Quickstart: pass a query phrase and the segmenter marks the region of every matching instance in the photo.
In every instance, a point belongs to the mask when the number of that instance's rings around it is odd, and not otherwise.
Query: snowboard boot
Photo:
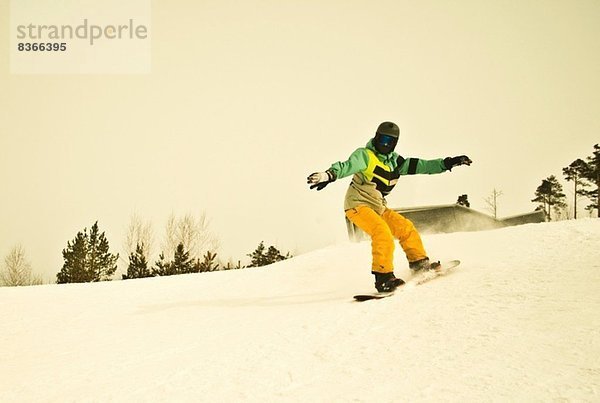
[[[375,287],[378,292],[391,292],[395,290],[399,286],[405,283],[402,279],[396,278],[393,272],[388,273],[384,273],[372,272],[375,276]]]
[[[441,266],[439,261],[435,262],[430,262],[429,258],[425,258],[420,260],[412,262],[409,262],[409,267],[414,273],[421,271],[436,270]]]

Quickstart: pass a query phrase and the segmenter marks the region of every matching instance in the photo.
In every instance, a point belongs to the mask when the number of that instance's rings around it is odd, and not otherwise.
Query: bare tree
[[[246,267],[247,266],[242,266],[241,261],[239,260],[236,262],[235,262],[231,259],[229,259],[226,265],[222,265],[224,271],[225,270],[233,270],[242,269]]]
[[[163,252],[169,256],[174,256],[176,250],[179,244],[183,244],[185,250],[189,251],[191,259],[195,260],[209,251],[215,252],[219,246],[218,240],[209,228],[209,221],[205,213],[200,214],[202,215],[197,219],[192,215],[188,213],[185,216],[178,218],[173,214],[168,219],[166,227],[166,235],[165,242],[163,246]]]
[[[503,192],[498,190],[494,188],[489,197],[488,197],[484,199],[486,203],[487,207],[486,209],[492,213],[495,219],[497,219],[498,202],[498,198],[503,195]]]
[[[150,261],[153,252],[154,242],[154,234],[151,222],[149,221],[144,222],[140,216],[134,213],[131,218],[127,232],[124,246],[125,252],[124,256],[128,258],[130,255],[138,253],[138,245],[140,245],[142,249],[142,253],[146,260]]]
[[[24,249],[20,244],[11,249],[9,253],[4,260],[4,265],[0,273],[0,284],[4,286],[20,286],[37,285],[42,284],[41,278],[33,275],[31,266],[26,258]]]

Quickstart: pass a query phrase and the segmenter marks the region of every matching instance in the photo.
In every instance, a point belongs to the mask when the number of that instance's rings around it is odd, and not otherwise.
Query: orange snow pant
[[[345,211],[347,218],[359,228],[371,236],[372,242],[372,271],[383,273],[393,272],[393,268],[394,238],[398,239],[400,244],[404,251],[409,262],[413,262],[426,258],[427,256],[419,234],[411,221],[391,209],[386,209],[381,216],[368,206],[359,206]]]

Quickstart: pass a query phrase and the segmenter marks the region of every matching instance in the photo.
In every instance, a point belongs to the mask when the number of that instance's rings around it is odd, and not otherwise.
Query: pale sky
[[[134,213],[152,222],[159,245],[168,215],[206,212],[221,243],[219,257],[245,261],[261,240],[295,254],[347,240],[342,202],[350,177],[335,183],[318,193],[307,189],[306,176],[348,156],[371,138],[379,122],[390,119],[399,125],[401,133],[396,151],[406,157],[434,158],[468,154],[474,165],[436,176],[403,177],[387,200],[391,207],[454,203],[459,195],[467,193],[473,208],[482,211],[493,188],[503,190],[498,215],[505,216],[534,210],[534,190],[549,174],[562,178],[562,169],[575,159],[591,155],[594,144],[600,142],[600,1],[587,1],[244,1],[152,1],[151,74],[18,75],[9,73],[8,29],[0,31],[0,90],[0,259],[16,244],[22,244],[36,272],[53,281],[63,264],[61,252],[77,233],[98,220],[115,252],[121,252],[130,218]],[[0,27],[9,25],[8,0],[0,0]]]

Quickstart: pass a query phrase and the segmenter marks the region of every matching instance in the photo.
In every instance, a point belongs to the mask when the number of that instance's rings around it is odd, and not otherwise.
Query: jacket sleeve
[[[366,150],[363,148],[359,148],[353,152],[347,160],[343,162],[336,162],[332,164],[329,170],[334,173],[336,179],[338,179],[346,177],[362,171],[367,168],[368,164],[368,156]]]
[[[429,174],[438,174],[446,171],[447,170],[444,163],[444,160],[440,158],[441,159],[426,160],[417,158],[409,158],[405,159],[399,156],[398,161],[398,170],[400,175]]]

